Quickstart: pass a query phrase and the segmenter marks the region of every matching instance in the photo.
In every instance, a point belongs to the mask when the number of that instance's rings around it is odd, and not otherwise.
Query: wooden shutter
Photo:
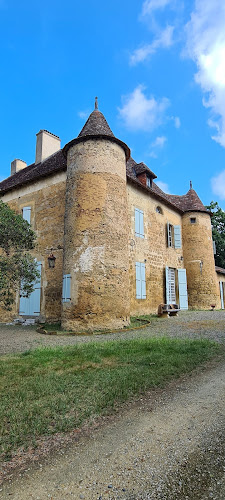
[[[179,305],[180,309],[185,310],[189,309],[188,308],[188,303],[187,286],[186,273],[186,269],[178,269],[178,278],[179,298]]]
[[[213,241],[213,252],[215,256],[216,254],[216,244],[214,240]]]
[[[67,274],[63,276],[63,284],[62,301],[65,302],[70,302],[71,298],[71,275],[69,274]]]
[[[142,210],[135,208],[135,235],[139,237],[144,238],[144,214]]]
[[[141,297],[142,299],[146,299],[146,287],[145,270],[145,264],[143,263],[141,263]]]
[[[27,221],[30,225],[31,217],[31,207],[23,207],[22,212],[23,219]]]
[[[169,304],[169,269],[167,265],[165,269],[166,285],[166,304]]]
[[[181,248],[181,226],[179,225],[174,225],[174,247],[177,248]]]
[[[144,214],[142,210],[139,210],[139,222],[140,234],[139,234],[141,238],[144,238]]]
[[[224,309],[224,299],[223,286],[223,282],[221,281],[219,282],[220,288],[220,292],[221,304],[221,308]]]
[[[137,262],[136,262],[135,266],[136,270],[136,297],[137,299],[141,299],[141,263]]]
[[[139,210],[135,208],[135,235],[138,236],[139,236],[140,232],[139,216]]]

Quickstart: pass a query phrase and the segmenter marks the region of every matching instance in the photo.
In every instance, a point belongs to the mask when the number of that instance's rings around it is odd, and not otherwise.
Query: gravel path
[[[102,428],[92,431],[90,437],[84,436],[67,450],[62,450],[57,454],[13,480],[12,484],[5,484],[2,491],[2,499],[26,500],[30,499],[41,500],[63,500],[68,498],[91,500],[156,500],[160,499],[171,500],[204,500],[212,498],[216,500],[225,500],[225,459],[224,455],[225,435],[224,409],[225,405],[225,361],[221,360],[210,364],[205,371],[200,371],[170,384],[166,389],[148,393],[145,397],[130,405],[117,416],[102,424]]]
[[[83,342],[112,340],[133,338],[140,337],[149,337],[157,335],[168,335],[172,337],[183,337],[196,338],[198,337],[211,338],[219,342],[225,342],[225,311],[201,311],[191,312],[191,311],[179,313],[179,317],[163,318],[153,318],[149,327],[137,330],[124,331],[116,333],[111,333],[102,335],[80,336],[54,336],[44,335],[37,333],[35,327],[9,326],[2,324],[0,326],[0,355],[9,353],[20,352],[42,346],[58,346],[71,345]]]
[[[69,498],[89,500],[187,500],[225,500],[225,360],[220,358],[195,372],[169,384],[166,388],[152,391],[136,401],[127,404],[114,416],[100,419],[100,425],[80,434],[70,445],[44,457],[40,461],[2,486],[0,493],[3,499],[26,500],[63,500]],[[201,312],[184,312],[177,318],[153,319],[150,326],[143,329],[113,334],[76,337],[55,337],[38,334],[33,328],[1,325],[0,330],[1,354],[19,352],[39,346],[49,346],[75,344],[79,342],[99,341],[160,335],[168,335],[173,337],[210,338],[224,343],[225,335],[225,311]]]

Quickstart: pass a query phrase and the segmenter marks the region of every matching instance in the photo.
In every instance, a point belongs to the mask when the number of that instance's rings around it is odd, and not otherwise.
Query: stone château
[[[28,221],[37,234],[37,244],[33,254],[37,260],[41,277],[29,299],[16,296],[13,309],[10,314],[1,309],[1,321],[19,316],[36,317],[41,321],[54,322],[61,320],[64,328],[83,331],[102,328],[120,328],[129,323],[130,315],[156,313],[160,303],[178,304],[180,309],[196,308],[200,309],[224,308],[225,286],[225,269],[215,268],[210,215],[191,185],[187,194],[180,196],[166,194],[154,182],[156,175],[143,163],[137,163],[130,155],[130,149],[125,143],[115,137],[102,113],[97,108],[90,115],[79,135],[60,150],[60,138],[45,130],[41,130],[37,135],[35,163],[27,166],[25,162],[17,159],[11,163],[11,176],[0,183],[1,199]],[[48,265],[52,254],[55,258],[55,268]]]

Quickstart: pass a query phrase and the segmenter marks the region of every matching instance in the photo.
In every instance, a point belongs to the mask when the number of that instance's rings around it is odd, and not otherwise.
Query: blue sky
[[[225,3],[220,0],[132,0],[95,1],[48,0],[36,2],[24,0],[0,0],[0,70],[1,148],[0,153],[1,179],[10,175],[10,162],[17,157],[32,164],[35,157],[36,133],[42,128],[60,136],[63,145],[78,135],[87,117],[94,107],[95,95],[99,97],[99,108],[104,114],[115,135],[128,144],[136,161],[144,161],[157,175],[160,187],[172,194],[183,194],[188,191],[190,179],[204,204],[216,199],[225,210]]]

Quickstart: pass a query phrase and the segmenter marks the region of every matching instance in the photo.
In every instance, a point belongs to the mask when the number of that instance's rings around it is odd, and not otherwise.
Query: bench
[[[166,317],[173,316],[177,316],[177,315],[180,310],[178,305],[176,304],[160,304],[158,308],[158,315],[159,317],[164,316],[168,316]]]

